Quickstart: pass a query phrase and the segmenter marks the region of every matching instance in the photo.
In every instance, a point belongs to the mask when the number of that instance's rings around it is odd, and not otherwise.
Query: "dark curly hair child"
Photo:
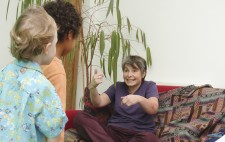
[[[75,41],[79,35],[80,29],[82,26],[82,19],[79,12],[78,12],[72,4],[66,1],[58,0],[54,1],[48,2],[43,6],[47,12],[55,21],[58,27],[57,36],[58,34],[58,41],[56,45],[56,55],[53,60],[49,65],[43,66],[42,65],[43,72],[47,79],[49,79],[56,89],[57,93],[60,97],[63,108],[65,111],[66,105],[66,75],[64,67],[61,59],[75,47]],[[60,142],[64,141],[63,131],[61,134]]]
[[[82,24],[82,20],[80,16],[80,13],[78,13],[74,6],[70,3],[62,0],[57,0],[45,4],[44,7],[48,14],[53,17],[59,28],[58,33],[58,42],[62,42],[70,32],[73,36],[75,38],[78,36],[80,28]]]

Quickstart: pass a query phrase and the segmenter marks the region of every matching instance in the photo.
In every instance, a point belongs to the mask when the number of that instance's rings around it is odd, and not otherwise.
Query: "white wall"
[[[10,44],[10,31],[12,28],[15,22],[16,18],[16,14],[17,2],[11,1],[9,9],[10,9],[7,20],[6,19],[6,15],[8,0],[1,0],[0,3],[1,7],[0,18],[0,26],[1,24],[0,33],[0,44],[0,69],[2,68],[8,63],[14,59],[12,58],[9,50]]]
[[[206,84],[210,84],[214,87],[218,87],[225,88],[225,82],[224,76],[225,70],[225,27],[225,0],[139,0],[137,1],[127,0],[120,1],[120,6],[122,14],[128,16],[133,24],[141,28],[146,32],[147,40],[151,49],[153,62],[153,65],[148,73],[147,79],[153,80],[158,83],[175,84],[197,84],[201,85]]]
[[[225,50],[225,0],[140,0],[136,1],[132,0],[120,0],[120,6],[121,12],[123,16],[128,16],[132,24],[141,28],[146,33],[147,41],[149,44],[151,50],[153,63],[152,67],[148,71],[147,80],[153,80],[158,84],[181,85],[188,85],[192,84],[199,85],[210,84],[214,87],[221,88],[225,88],[224,72],[225,74],[225,56],[224,58]],[[99,92],[103,92],[111,83],[105,79],[104,85],[100,85],[98,88]],[[144,51],[137,53],[142,56],[146,56]],[[118,74],[118,80],[123,80],[121,74]],[[76,97],[80,99],[82,95]],[[77,109],[79,107],[77,101]],[[102,16],[102,13],[98,14]]]

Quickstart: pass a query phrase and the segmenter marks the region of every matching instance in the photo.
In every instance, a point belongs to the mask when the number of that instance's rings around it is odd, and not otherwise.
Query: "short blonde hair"
[[[53,18],[47,14],[47,13],[42,7],[38,6],[31,6],[18,18],[10,34],[11,38],[11,45],[10,50],[13,57],[20,60],[31,60],[33,56],[34,57],[42,53],[43,49],[45,45],[53,41],[57,28],[56,24]]]

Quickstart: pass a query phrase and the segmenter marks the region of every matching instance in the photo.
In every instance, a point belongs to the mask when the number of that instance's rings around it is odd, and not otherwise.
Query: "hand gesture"
[[[89,86],[89,89],[95,88],[100,84],[104,81],[103,80],[104,75],[100,72],[99,73],[97,69],[95,69],[94,74],[92,78],[92,80]]]
[[[129,95],[121,97],[122,101],[121,99],[121,104],[128,106],[131,106],[135,104],[139,103],[140,100],[142,96],[130,94]]]

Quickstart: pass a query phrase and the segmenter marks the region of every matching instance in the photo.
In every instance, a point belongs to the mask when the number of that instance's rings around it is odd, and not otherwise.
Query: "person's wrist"
[[[94,83],[90,83],[88,86],[88,88],[89,90],[94,89],[98,86]]]
[[[144,99],[144,97],[140,96],[139,97],[138,102],[141,103]]]

